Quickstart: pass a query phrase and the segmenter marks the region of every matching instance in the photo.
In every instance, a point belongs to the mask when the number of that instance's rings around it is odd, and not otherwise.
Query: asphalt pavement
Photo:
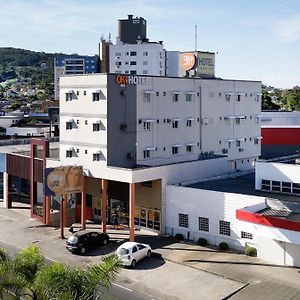
[[[136,232],[136,240],[148,243],[152,246],[154,253],[153,257],[144,260],[138,264],[135,269],[122,269],[117,279],[113,284],[109,293],[114,295],[115,299],[139,299],[143,300],[154,299],[158,300],[179,299],[193,300],[210,299],[214,300],[227,299],[253,299],[257,300],[264,299],[300,299],[300,290],[299,283],[300,278],[299,269],[267,264],[255,258],[245,256],[234,251],[222,252],[213,247],[201,247],[192,243],[178,242],[172,238],[158,237],[141,230]],[[29,211],[25,209],[14,209],[8,210],[0,207],[0,241],[4,241],[6,246],[14,248],[12,252],[34,243],[39,245],[44,255],[51,260],[67,262],[71,265],[85,265],[100,262],[103,256],[114,252],[118,245],[128,239],[129,231],[125,229],[114,230],[109,228],[108,232],[111,238],[111,243],[104,247],[94,250],[83,256],[74,255],[65,250],[65,241],[59,238],[59,229],[46,226],[35,220],[29,218]],[[99,225],[87,224],[90,229],[101,230]],[[66,236],[70,234],[66,229]]]

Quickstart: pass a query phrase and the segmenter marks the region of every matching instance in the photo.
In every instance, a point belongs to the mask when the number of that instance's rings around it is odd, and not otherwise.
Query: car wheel
[[[104,238],[106,239],[103,239],[102,243],[103,245],[107,245],[108,243],[108,239]]]
[[[133,259],[131,263],[131,267],[134,268],[135,268],[136,264],[136,260]]]
[[[86,248],[84,247],[80,249],[80,253],[83,254],[87,253],[86,252]]]
[[[147,255],[147,257],[150,257],[151,255],[151,250],[148,250]]]

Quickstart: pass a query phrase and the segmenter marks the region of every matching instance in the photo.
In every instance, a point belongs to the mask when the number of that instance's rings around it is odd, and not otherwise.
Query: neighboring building
[[[296,154],[300,154],[300,112],[289,112],[277,111],[271,112],[266,111],[262,113],[261,118],[262,145],[262,158],[271,158],[290,155]]]
[[[58,56],[54,58],[54,84],[55,100],[59,100],[59,77],[66,75],[80,74],[93,73],[99,73],[99,58],[97,55],[93,56],[83,56],[75,54],[70,56],[71,55],[65,56],[67,55]]]
[[[44,127],[38,126],[40,127],[33,126],[29,126],[31,127],[11,127],[6,129],[6,135],[12,136],[31,137],[46,137],[50,135],[49,132],[49,127]]]
[[[18,122],[24,118],[24,113],[22,112],[9,112],[11,113],[7,113],[0,115],[0,127],[7,128],[11,127],[13,125],[18,124]]]

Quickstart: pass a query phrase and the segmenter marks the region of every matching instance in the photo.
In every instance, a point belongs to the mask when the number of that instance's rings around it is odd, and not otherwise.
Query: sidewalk
[[[253,299],[257,300],[264,299],[300,299],[300,276],[299,269],[267,264],[256,258],[247,257],[242,254],[226,252],[219,252],[216,248],[201,247],[194,244],[178,242],[172,238],[164,238],[153,235],[149,236],[147,231],[141,230],[136,232],[136,240],[148,243],[152,246],[154,252],[160,254],[165,261],[151,260],[135,270],[123,269],[119,281],[139,290],[143,286],[144,290],[156,295],[156,299],[221,299],[241,288],[243,289],[230,297],[234,300],[247,299]],[[29,209],[13,209],[9,210],[2,208],[0,203],[0,240],[21,248],[36,243],[40,246],[43,253],[50,259],[67,262],[72,265],[95,263],[101,261],[101,256],[113,252],[120,243],[129,237],[129,230],[117,230],[109,229],[108,233],[112,241],[108,246],[100,248],[86,256],[78,256],[70,254],[65,248],[65,241],[59,238],[60,232],[59,228],[48,227],[35,220],[29,219]],[[100,229],[100,225],[88,225],[88,228]],[[65,236],[71,235],[66,228]]]

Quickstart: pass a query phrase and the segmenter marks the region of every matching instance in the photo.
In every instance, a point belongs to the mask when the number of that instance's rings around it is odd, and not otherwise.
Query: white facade
[[[237,219],[236,214],[237,210],[244,209],[254,213],[266,208],[266,201],[265,197],[220,192],[186,187],[170,186],[166,186],[166,233],[174,235],[178,233],[184,234],[185,238],[196,241],[200,238],[205,238],[210,244],[217,245],[222,242],[226,242],[231,248],[241,250],[247,245],[255,247],[259,258],[272,263],[277,264],[295,266],[300,266],[300,232],[298,231],[263,225],[258,224]]]
[[[2,116],[0,116],[0,127],[7,128],[11,127],[11,126],[16,124],[21,120],[24,118],[24,113],[19,112],[16,112],[12,113],[7,113],[6,115]]]
[[[154,43],[126,44],[120,42],[115,45],[109,45],[109,73],[126,74],[148,75],[157,76],[165,76],[165,51],[163,45],[159,43]]]
[[[262,127],[287,127],[300,126],[300,112],[286,112],[280,111],[276,112],[272,112],[264,111],[266,112],[262,112],[261,123]]]

